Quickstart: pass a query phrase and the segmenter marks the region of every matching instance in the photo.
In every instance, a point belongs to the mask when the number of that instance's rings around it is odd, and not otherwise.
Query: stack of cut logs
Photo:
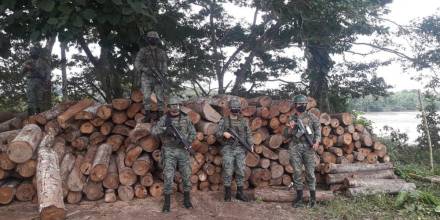
[[[114,99],[111,104],[99,104],[87,99],[76,102],[68,102],[59,104],[50,110],[28,118],[23,129],[0,133],[1,154],[0,159],[0,204],[7,204],[15,198],[20,201],[30,201],[36,193],[50,197],[44,192],[39,192],[52,183],[43,181],[46,176],[57,176],[49,172],[59,172],[63,197],[69,203],[79,203],[84,197],[91,201],[105,198],[106,203],[114,201],[118,198],[125,201],[149,196],[158,197],[162,194],[162,174],[160,162],[160,141],[150,134],[151,124],[141,122],[145,114],[142,103],[143,95],[136,90],[129,99]],[[293,168],[289,162],[288,141],[281,134],[289,120],[289,116],[293,113],[290,102],[286,100],[273,100],[268,96],[249,99],[241,98],[243,116],[248,118],[255,145],[255,154],[248,153],[245,160],[246,166],[244,187],[285,186],[290,185]],[[361,124],[353,124],[352,116],[347,113],[330,115],[319,111],[314,100],[310,98],[308,107],[309,111],[319,117],[322,125],[322,142],[316,154],[317,176],[318,182],[329,186],[342,185],[344,179],[334,176],[339,174],[333,166],[357,164],[352,172],[361,171],[364,166],[388,166],[388,174],[392,172],[386,150],[386,146],[374,140],[368,131]],[[222,189],[222,157],[219,144],[215,135],[217,124],[223,115],[228,115],[228,102],[233,96],[224,95],[207,98],[199,98],[186,102],[182,111],[188,115],[198,131],[193,146],[197,153],[192,159],[192,173],[191,180],[194,190],[209,191]],[[176,190],[182,191],[182,177],[178,172],[175,177]],[[42,168],[36,172],[37,162]],[[56,154],[56,161],[49,153]]]

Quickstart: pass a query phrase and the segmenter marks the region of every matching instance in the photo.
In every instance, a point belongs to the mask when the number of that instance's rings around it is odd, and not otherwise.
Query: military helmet
[[[181,104],[182,102],[182,101],[179,97],[175,96],[170,96],[172,97],[169,97],[168,101],[168,105],[172,105]]]
[[[293,103],[308,103],[308,100],[306,96],[301,94],[299,95],[294,96],[293,101]]]
[[[155,31],[149,31],[147,34],[147,38],[153,38],[160,39],[159,34]]]
[[[230,100],[229,105],[230,109],[241,109],[241,104],[239,99],[238,98],[234,98]]]

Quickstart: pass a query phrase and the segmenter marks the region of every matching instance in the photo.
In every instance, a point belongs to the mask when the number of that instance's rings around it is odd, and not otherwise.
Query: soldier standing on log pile
[[[133,82],[135,88],[140,88],[144,96],[144,102],[146,113],[145,121],[148,122],[158,119],[164,110],[165,99],[170,91],[164,89],[170,87],[169,83],[166,77],[167,73],[167,66],[168,58],[165,51],[161,47],[161,41],[157,32],[153,31],[148,31],[146,38],[147,46],[140,49],[136,57],[134,65],[136,77]],[[152,111],[151,100],[157,104],[158,111]],[[154,92],[155,96],[151,96]]]
[[[168,108],[169,109],[168,113],[161,117],[158,123],[152,127],[152,135],[159,135],[161,142],[162,142],[161,163],[163,167],[164,183],[164,199],[163,212],[170,212],[170,202],[172,190],[172,186],[177,165],[178,167],[183,179],[184,203],[184,207],[189,209],[193,207],[190,200],[190,192],[192,188],[190,180],[191,174],[191,170],[190,153],[194,152],[189,144],[195,139],[196,134],[196,130],[188,117],[180,111],[180,100],[176,97],[170,97]],[[176,129],[178,133],[176,136]]]
[[[27,84],[26,88],[28,107],[28,114],[33,115],[50,109],[51,105],[51,69],[48,61],[43,57],[43,48],[32,47],[30,50],[30,55],[31,59],[26,60],[23,64],[22,71],[27,77]]]
[[[304,95],[298,95],[293,98],[295,113],[290,118],[289,127],[284,129],[283,134],[287,139],[290,139],[289,145],[290,163],[294,167],[293,180],[293,185],[296,190],[296,197],[292,204],[294,208],[303,207],[303,194],[302,171],[303,164],[305,168],[306,180],[310,194],[309,206],[314,208],[316,201],[316,179],[314,174],[315,166],[314,158],[315,156],[315,151],[319,146],[321,139],[321,126],[318,118],[313,114],[306,111],[307,103],[307,97]]]
[[[223,144],[223,148],[221,150],[223,157],[223,167],[224,193],[224,199],[227,203],[231,201],[231,185],[233,173],[235,172],[236,176],[237,191],[236,198],[246,202],[249,200],[243,191],[243,181],[245,174],[245,165],[246,149],[246,145],[251,148],[250,151],[253,151],[253,142],[250,128],[249,127],[247,119],[240,115],[241,109],[241,104],[239,98],[230,100],[229,104],[231,115],[224,118],[219,121],[219,125],[216,134],[217,139]],[[248,142],[246,143],[242,143],[237,139],[241,137],[243,142]],[[239,137],[236,137],[233,133],[237,134]]]

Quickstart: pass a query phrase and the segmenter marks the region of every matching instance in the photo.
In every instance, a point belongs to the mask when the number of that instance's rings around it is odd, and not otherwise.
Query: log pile
[[[48,146],[57,156],[63,199],[68,203],[78,203],[82,200],[97,200],[102,199],[106,202],[113,202],[118,199],[128,201],[134,198],[161,197],[163,188],[160,141],[149,133],[153,124],[141,123],[144,116],[142,93],[135,91],[129,99],[115,99],[109,104],[99,104],[87,99],[76,102],[59,104],[50,110],[28,118],[23,129],[0,133],[0,190],[10,191],[9,198],[0,198],[0,204],[8,204],[15,198],[20,201],[32,200],[37,193],[44,188],[35,176],[37,164],[38,145],[49,133],[54,136],[53,143]],[[289,101],[272,99],[265,96],[251,99],[240,98],[243,107],[242,115],[248,119],[255,144],[255,154],[247,153],[245,160],[246,167],[244,188],[261,188],[267,186],[288,186],[292,181],[293,167],[290,165],[286,139],[281,134],[293,112]],[[321,120],[323,140],[315,158],[317,181],[328,186],[343,185],[344,179],[351,176],[338,177],[339,173],[333,171],[335,165],[357,164],[361,167],[388,164],[389,158],[386,153],[386,146],[374,140],[369,131],[359,124],[353,124],[351,115],[347,113],[331,115],[319,111],[311,98],[308,107],[309,111],[318,116]],[[222,115],[229,115],[228,102],[232,96],[225,95],[208,98],[200,98],[185,103],[181,110],[189,116],[198,131],[192,145],[197,154],[191,158],[193,190],[214,191],[222,189],[222,156],[220,152],[220,144],[215,135],[218,123]],[[182,177],[178,172],[175,176],[175,191],[182,191]],[[63,208],[56,199],[48,203],[55,211]],[[391,166],[387,172],[392,172]],[[353,169],[354,173],[361,171]],[[232,188],[236,188],[235,181]]]

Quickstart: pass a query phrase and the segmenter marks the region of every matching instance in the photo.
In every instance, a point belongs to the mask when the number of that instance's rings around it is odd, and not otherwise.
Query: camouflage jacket
[[[224,132],[228,131],[229,127],[233,129],[237,132],[239,136],[243,137],[244,141],[245,139],[249,145],[252,145],[253,143],[252,135],[248,120],[245,118],[241,116],[239,116],[235,119],[228,116],[229,117],[222,118],[219,122],[218,129],[215,135],[217,139],[221,144],[238,146],[240,143],[232,138],[228,139],[225,139],[223,135]]]
[[[152,127],[151,133],[156,136],[159,136],[164,147],[183,147],[182,142],[181,144],[179,139],[173,136],[171,132],[168,129],[166,125],[166,121],[169,116],[165,114],[165,115],[161,117],[157,124]],[[196,135],[196,131],[194,126],[188,117],[185,114],[181,113],[178,117],[171,117],[171,122],[187,139],[191,144],[194,139]]]
[[[29,59],[24,62],[22,66],[22,72],[26,74],[26,75],[29,79],[33,79],[37,78],[47,82],[51,80],[51,69],[49,63],[43,58],[39,58],[37,59]]]
[[[310,138],[311,136],[314,144],[317,141],[321,142],[321,126],[318,118],[313,114],[309,112],[305,112],[299,115],[293,114],[292,114],[289,121],[295,121],[295,122],[299,119],[301,120],[306,128],[310,133]],[[299,127],[296,123],[295,128],[291,129],[287,127],[284,129],[283,134],[285,138],[289,138],[291,139],[290,144],[294,144],[307,143],[306,139],[303,137],[304,133],[300,131]]]
[[[148,47],[141,48],[137,54],[134,65],[135,70],[141,72],[149,71],[150,68],[154,70],[157,70],[162,73],[166,75],[167,71],[167,66],[168,58],[164,50],[156,46],[146,46]]]

